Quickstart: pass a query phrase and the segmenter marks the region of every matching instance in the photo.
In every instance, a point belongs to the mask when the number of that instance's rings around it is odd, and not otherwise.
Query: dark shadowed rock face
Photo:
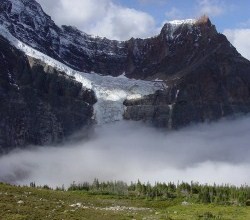
[[[95,102],[95,97],[92,92],[83,88],[81,84],[66,76],[52,68],[45,65],[36,60],[29,58],[9,45],[5,39],[0,38],[0,106],[0,152],[19,146],[34,145],[42,145],[60,142],[73,133],[80,130],[85,126],[89,126],[92,122],[91,118],[93,114],[93,105]]]
[[[165,25],[158,36],[147,39],[132,39],[122,42],[89,36],[73,27],[67,26],[58,27],[34,0],[0,0],[0,25],[8,29],[10,33],[18,39],[45,54],[79,71],[94,72],[106,75],[118,76],[124,73],[129,78],[152,80],[160,79],[166,84],[165,89],[140,99],[124,101],[125,107],[124,118],[128,120],[142,120],[158,127],[165,127],[170,129],[183,127],[191,123],[216,120],[231,115],[250,112],[250,62],[241,56],[223,35],[217,32],[215,27],[206,16],[196,20],[189,20],[178,22],[170,22]],[[90,125],[93,112],[92,106],[95,101],[94,94],[90,91],[84,90],[80,84],[62,73],[31,58],[27,59],[24,55],[8,45],[5,41],[1,38],[1,60],[0,94],[1,102],[0,111],[1,115],[0,130],[0,146],[23,146],[27,144],[44,144],[59,141],[85,125]]]
[[[211,40],[208,41],[211,46],[207,46],[206,50],[197,50],[197,57],[189,65],[166,78],[166,82],[168,86],[164,91],[160,91],[142,100],[128,100],[124,103],[127,107],[124,117],[128,119],[137,120],[142,120],[150,122],[159,127],[178,128],[185,126],[191,123],[217,120],[224,117],[238,114],[250,112],[250,62],[244,58],[233,48],[224,35],[217,34],[212,38],[215,33],[214,28],[210,26],[213,30],[209,33],[205,33]],[[186,52],[181,58],[178,64],[182,65],[182,61],[186,59]],[[210,25],[210,21],[204,25]]]

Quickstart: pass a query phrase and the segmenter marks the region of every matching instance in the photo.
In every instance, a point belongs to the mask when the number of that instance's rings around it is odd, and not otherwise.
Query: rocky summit
[[[158,36],[146,39],[131,39],[123,42],[91,36],[71,26],[58,27],[35,0],[0,0],[0,75],[0,147],[1,151],[27,145],[42,145],[60,142],[75,132],[85,128],[82,132],[86,133],[94,123],[102,124],[120,120],[144,121],[157,127],[176,129],[194,123],[217,120],[224,117],[250,112],[250,62],[239,54],[223,34],[217,33],[216,28],[206,16],[193,20],[173,21],[165,24]]]

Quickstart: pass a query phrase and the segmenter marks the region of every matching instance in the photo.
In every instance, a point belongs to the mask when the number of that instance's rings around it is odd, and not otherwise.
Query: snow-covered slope
[[[106,123],[123,119],[123,115],[125,108],[123,102],[127,99],[137,99],[141,98],[146,95],[152,94],[159,90],[163,89],[165,86],[163,82],[155,81],[148,81],[129,79],[122,75],[118,77],[106,76],[102,76],[95,73],[87,73],[76,71],[54,59],[36,50],[20,41],[10,34],[8,30],[4,27],[0,25],[0,34],[4,37],[9,40],[11,44],[22,51],[27,55],[34,58],[38,59],[47,64],[57,69],[66,73],[67,75],[75,77],[76,80],[82,83],[83,86],[94,91],[97,98],[97,102],[94,107],[95,111],[93,116],[98,124]]]

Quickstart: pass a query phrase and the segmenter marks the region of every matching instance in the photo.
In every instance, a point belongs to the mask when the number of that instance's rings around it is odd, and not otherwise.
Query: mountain
[[[176,129],[192,123],[210,121],[237,114],[250,112],[250,61],[242,57],[230,43],[225,36],[217,32],[215,27],[208,18],[204,16],[199,19],[191,20],[173,21],[165,24],[159,35],[146,39],[132,39],[121,42],[104,38],[94,37],[80,31],[76,27],[66,26],[58,27],[35,0],[0,0],[0,100],[2,104],[0,108],[1,117],[0,122],[0,146],[4,149],[29,145],[42,145],[59,142],[80,129],[86,126],[84,133],[95,123],[101,124],[124,119],[129,120],[144,121],[158,127],[164,127],[170,129]]]

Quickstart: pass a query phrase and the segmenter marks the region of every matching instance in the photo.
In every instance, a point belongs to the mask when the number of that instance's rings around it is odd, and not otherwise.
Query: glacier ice
[[[150,81],[130,79],[125,77],[124,74],[119,77],[105,76],[98,75],[97,73],[86,73],[77,71],[58,61],[44,54],[25,44],[14,37],[10,33],[4,26],[0,26],[0,34],[7,39],[8,39],[13,46],[22,51],[27,55],[36,59],[40,60],[48,65],[66,73],[67,75],[72,76],[86,88],[94,91],[98,102],[94,106],[94,118],[98,124],[103,124],[111,122],[116,121],[122,120],[125,109],[123,102],[127,99],[139,99],[146,95],[153,94],[158,90],[161,90],[167,86],[163,82],[157,81]]]

